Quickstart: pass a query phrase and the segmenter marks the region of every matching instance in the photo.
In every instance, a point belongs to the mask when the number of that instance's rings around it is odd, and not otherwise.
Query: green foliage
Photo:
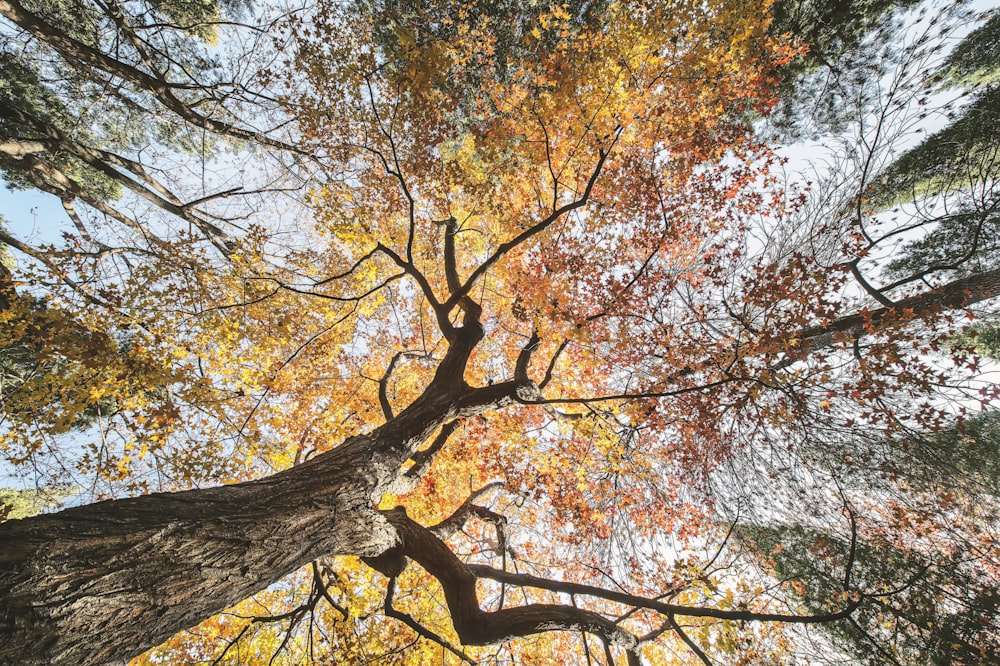
[[[976,95],[953,122],[901,156],[884,172],[875,187],[871,201],[877,207],[884,208],[913,198],[957,190],[993,180],[1000,170],[1000,164],[997,159],[1000,142],[995,130],[1000,122],[1000,88],[987,87]]]
[[[966,332],[955,337],[952,344],[956,347],[973,348],[980,355],[996,361],[1000,359],[1000,322],[994,321],[987,321],[973,326]]]
[[[1000,80],[1000,12],[994,11],[990,19],[966,37],[950,54],[942,70],[942,74],[947,81],[953,85],[973,87],[994,83]]]
[[[48,23],[57,29],[63,34],[79,41],[90,47],[95,47],[99,45],[101,38],[101,30],[100,13],[94,6],[80,0],[25,0],[22,5],[29,11],[41,17]]]
[[[961,274],[969,274],[987,270],[995,266],[1000,258],[1000,215],[993,212],[986,213],[965,209],[960,212],[943,217],[934,231],[917,240],[906,243],[900,256],[886,265],[888,275],[900,278],[945,269]]]
[[[15,137],[22,140],[38,140],[49,144],[52,140],[51,130],[57,130],[84,142],[93,142],[92,122],[64,103],[65,96],[42,81],[42,76],[35,63],[18,55],[0,50],[0,98],[0,137]],[[121,197],[120,186],[67,152],[57,148],[46,152],[45,161],[75,182],[87,184],[88,191],[99,200],[108,201]],[[36,187],[51,192],[63,189],[61,185],[47,177],[23,158],[13,158],[0,151],[0,168],[8,185],[15,188],[28,189]]]
[[[144,10],[138,13],[145,23],[172,24],[194,36],[213,43],[216,35],[213,24],[222,18],[222,7],[237,11],[246,4],[243,0],[229,0],[221,3],[217,0],[149,0]],[[92,47],[100,46],[102,34],[106,34],[106,18],[100,8],[83,0],[26,0],[23,4],[25,8],[41,17],[64,34]],[[130,6],[129,10],[134,11],[136,6]]]
[[[821,131],[841,131],[856,115],[851,96],[873,76],[878,76],[872,56],[890,41],[892,21],[895,12],[913,7],[918,0],[838,0],[834,2],[819,0],[779,0],[772,7],[773,18],[769,31],[775,38],[786,34],[806,47],[806,51],[783,68],[779,92],[780,104],[769,121],[781,136],[792,140]]]
[[[0,522],[6,520],[21,519],[33,516],[55,507],[70,493],[67,492],[56,492],[51,489],[44,492],[33,490],[21,490],[10,488],[0,488]]]
[[[802,73],[825,67],[833,67],[845,54],[861,45],[867,35],[885,25],[888,16],[893,10],[909,8],[917,4],[917,0],[836,0],[830,3],[819,0],[780,0],[772,6],[773,20],[769,31],[774,35],[789,34],[808,46],[808,51],[790,64],[786,71],[786,81]]]
[[[978,562],[968,560],[968,552],[934,553],[933,557],[902,548],[891,539],[881,537],[855,543],[850,582],[869,597],[852,618],[821,626],[837,649],[859,664],[992,664],[1000,658],[995,622],[1000,608],[1000,586],[997,581],[977,570]],[[842,588],[851,550],[850,538],[801,526],[776,527],[756,526],[743,529],[740,539],[767,560],[774,576],[784,581],[787,594],[813,612],[830,611],[813,600],[834,598]]]
[[[949,112],[949,124],[903,154],[884,170],[867,195],[868,202],[876,211],[907,202],[925,200],[930,197],[946,197],[950,203],[944,213],[928,221],[936,222],[931,231],[919,239],[907,242],[898,257],[887,266],[888,275],[899,278],[923,275],[940,269],[967,274],[993,269],[1000,259],[1000,215],[996,212],[1000,201],[996,187],[1000,173],[1000,140],[995,130],[1000,123],[1000,88],[992,84],[1000,74],[1000,14],[995,13],[986,23],[970,33],[951,53],[937,74],[943,86],[972,86],[971,99],[956,113]]]
[[[509,83],[519,63],[529,62],[541,54],[554,52],[559,42],[589,26],[594,27],[609,4],[608,0],[587,1],[579,0],[559,4],[560,15],[569,16],[564,20],[552,21],[549,12],[557,5],[539,0],[477,0],[467,3],[451,3],[438,0],[421,0],[417,2],[394,0],[359,0],[358,12],[371,17],[375,42],[382,51],[382,56],[396,67],[405,69],[413,58],[426,56],[424,49],[440,43],[443,51],[467,32],[476,31],[484,35],[480,57],[456,64],[448,76],[442,76],[435,84],[442,88],[454,88],[449,94],[465,99],[465,108],[469,109],[485,78],[492,77]]]
[[[995,180],[1000,170],[997,155],[1000,147],[995,130],[1000,120],[1000,90],[989,84],[1000,76],[1000,14],[994,12],[991,18],[964,38],[949,55],[939,70],[938,77],[944,85],[971,88],[972,98],[957,114],[949,113],[950,124],[898,158],[882,175],[869,200],[878,208],[885,208],[908,199],[985,186],[987,194],[991,189],[988,184]]]
[[[170,22],[182,28],[188,29],[191,33],[203,38],[207,41],[214,42],[216,36],[213,28],[209,25],[204,25],[221,19],[219,5],[216,0],[153,0],[149,3],[156,11],[160,13]]]
[[[1000,498],[1000,412],[986,412],[947,429],[921,437],[912,437],[899,443],[900,448],[909,455],[909,460],[901,463],[897,469],[899,474],[914,486],[924,489],[941,488],[960,490],[971,496],[982,490]],[[996,345],[997,333],[995,328],[991,337]]]
[[[106,54],[123,67],[170,84],[193,76],[211,86],[218,62],[203,44],[215,40],[215,23],[221,18],[222,6],[215,0],[161,0],[108,7],[83,0],[26,1],[23,6],[43,24],[41,30],[74,40],[82,45],[50,50],[44,42],[13,31],[0,38],[0,138],[42,142],[41,149],[36,143],[28,155],[0,151],[0,167],[8,184],[16,188],[37,188],[69,200],[84,193],[89,202],[110,202],[122,197],[121,185],[97,167],[102,150],[126,156],[153,145],[190,152],[214,148],[213,138],[206,143],[205,133],[176,118],[150,118],[150,111],[157,107],[149,91],[130,85],[127,79],[110,86],[106,77],[113,75],[94,68],[83,51],[86,47]],[[241,0],[223,3],[230,12],[240,11]],[[145,179],[142,174],[131,174],[131,178]],[[82,148],[74,151],[71,142]]]

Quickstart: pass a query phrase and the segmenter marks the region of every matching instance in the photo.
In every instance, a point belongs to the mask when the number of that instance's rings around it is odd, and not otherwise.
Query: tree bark
[[[877,331],[888,323],[897,324],[906,324],[918,318],[932,317],[944,311],[973,306],[981,302],[995,298],[1000,294],[1000,269],[995,269],[955,280],[933,289],[897,301],[892,306],[851,314],[833,321],[801,329],[795,337],[800,341],[796,351],[775,365],[772,370],[782,369],[816,351],[833,346],[839,340],[859,339],[868,333]]]
[[[243,599],[313,559],[332,553],[375,554],[392,545],[396,536],[373,507],[390,476],[372,451],[373,440],[358,437],[312,464],[264,480],[244,484],[103,502],[0,525],[0,664],[110,664],[122,662]]]
[[[376,556],[399,544],[399,535],[376,508],[381,496],[400,480],[405,461],[446,422],[510,404],[523,386],[517,380],[475,389],[464,382],[465,362],[484,332],[469,320],[467,326],[454,329],[451,345],[428,389],[405,410],[369,434],[352,437],[334,449],[296,467],[264,479],[233,485],[101,502],[0,525],[0,664],[115,664],[131,658],[249,596],[315,558],[337,554]]]

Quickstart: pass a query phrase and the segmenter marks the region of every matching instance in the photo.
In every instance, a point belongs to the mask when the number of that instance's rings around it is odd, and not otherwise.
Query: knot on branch
[[[517,399],[522,402],[527,403],[537,402],[543,399],[541,391],[536,383],[530,380],[526,379],[522,382],[518,382],[515,391]]]

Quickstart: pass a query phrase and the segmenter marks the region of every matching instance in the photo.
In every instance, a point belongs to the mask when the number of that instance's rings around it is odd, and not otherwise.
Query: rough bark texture
[[[393,543],[395,536],[373,508],[373,494],[386,480],[364,445],[368,442],[359,438],[316,465],[254,483],[98,503],[28,520],[10,521],[0,526],[0,598],[4,599],[0,619],[0,664],[116,664],[258,591],[281,576],[324,554],[343,552],[375,554]]]
[[[375,508],[381,496],[396,483],[406,460],[447,421],[511,403],[520,385],[513,381],[473,390],[463,381],[465,362],[482,335],[481,326],[472,325],[452,330],[452,344],[427,390],[406,409],[370,434],[352,437],[335,449],[294,468],[264,479],[236,485],[110,501],[70,509],[54,514],[0,523],[0,664],[118,664],[256,592],[313,559],[331,554],[379,555],[399,543],[396,531]]]

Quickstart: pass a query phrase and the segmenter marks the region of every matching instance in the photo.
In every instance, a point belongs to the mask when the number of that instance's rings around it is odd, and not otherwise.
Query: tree
[[[834,559],[841,553],[852,552],[857,561],[855,568],[856,584],[869,590],[871,603],[864,605],[848,622],[826,625],[834,645],[859,663],[896,664],[923,662],[937,664],[974,664],[995,662],[998,657],[994,619],[1000,598],[992,573],[980,571],[979,561],[970,563],[962,553],[935,553],[935,559],[929,559],[922,553],[885,540],[856,544],[853,549],[830,534],[801,528],[749,530],[745,538],[753,539],[752,547],[768,554],[779,579],[797,581],[787,587],[790,595],[799,595],[804,600],[841,589],[844,562]]]
[[[850,659],[865,663],[907,663],[921,659],[936,663],[990,663],[997,660],[992,619],[996,602],[996,552],[966,520],[993,525],[997,510],[995,412],[983,412],[934,432],[912,430],[894,437],[857,433],[847,438],[833,433],[803,435],[814,445],[801,447],[812,465],[835,478],[847,508],[882,502],[880,526],[869,525],[868,534],[849,547],[843,530],[795,520],[785,524],[761,521],[741,533],[772,569],[791,597],[806,599],[843,582],[845,557],[854,559],[857,585],[869,589],[873,602],[847,621],[824,626],[824,632]],[[944,55],[925,31],[917,41],[926,47],[886,60],[895,65],[927,64],[914,72],[924,79],[918,86],[878,83],[889,96],[856,89],[859,97],[880,100],[874,107],[857,106],[851,114],[876,119],[868,133],[858,132],[863,148],[856,148],[851,193],[832,204],[857,230],[862,254],[884,254],[884,244],[900,241],[894,255],[880,267],[880,281],[864,279],[860,261],[853,268],[864,289],[877,298],[893,299],[892,292],[920,281],[932,283],[987,271],[997,266],[992,234],[996,211],[996,153],[991,129],[997,118],[993,97],[997,58],[994,35],[998,26],[996,12],[986,12],[952,52]],[[995,357],[992,314],[985,311],[985,321],[946,343],[952,350],[975,349],[984,356]],[[887,71],[884,61],[837,62],[838,74],[848,79],[864,72]],[[947,123],[921,138],[920,120],[936,116]],[[952,27],[930,21],[928,27],[947,33]],[[915,95],[915,111],[903,111],[909,95]],[[892,31],[882,27],[880,40],[891,39]],[[920,20],[902,29],[921,31]],[[824,657],[813,654],[811,660],[822,664]],[[879,132],[895,137],[889,142]]]
[[[780,104],[771,121],[782,133],[795,137],[822,133],[830,128],[842,129],[849,124],[854,108],[852,93],[856,92],[859,83],[876,74],[874,70],[859,65],[868,61],[872,50],[886,46],[899,10],[908,9],[920,3],[910,0],[839,0],[835,2],[814,2],[810,0],[781,0],[773,4],[773,20],[768,29],[773,36],[788,35],[799,41],[804,50],[781,72]]]
[[[27,183],[76,197],[149,242],[111,252],[29,245],[8,233],[4,242],[36,262],[14,288],[37,291],[50,309],[109,339],[110,357],[53,400],[51,414],[114,395],[115,416],[92,426],[83,445],[5,413],[4,451],[55,480],[67,475],[94,478],[95,503],[0,525],[1,660],[24,663],[108,663],[132,657],[170,638],[158,658],[274,662],[290,652],[331,660],[437,655],[464,661],[541,660],[575,650],[582,660],[670,663],[672,658],[777,663],[794,647],[794,627],[853,620],[886,598],[861,584],[859,551],[883,525],[872,505],[846,511],[840,577],[804,601],[791,601],[734,539],[728,520],[757,498],[756,513],[802,510],[793,497],[760,494],[758,481],[793,490],[812,467],[781,469],[781,452],[806,460],[816,447],[800,435],[865,429],[890,435],[947,422],[949,391],[967,389],[976,359],[960,351],[946,368],[935,357],[970,308],[988,303],[1000,289],[1000,270],[980,266],[952,278],[874,287],[867,275],[887,261],[866,256],[860,215],[829,214],[806,228],[805,242],[766,235],[801,221],[812,210],[777,177],[777,159],[744,121],[773,107],[778,68],[796,49],[767,36],[766,3],[529,5],[511,17],[500,3],[320,3],[273,24],[288,64],[262,67],[238,86],[203,80],[156,41],[203,39],[161,5],[78,4],[114,28],[110,41],[89,44],[40,11],[2,0],[12,32],[105,93],[112,80],[179,126],[213,135],[221,151],[232,141],[247,142],[308,180],[301,203],[250,197],[249,223],[222,233],[197,197],[166,196],[137,159],[157,141],[112,151],[92,130],[74,137],[30,119],[26,107],[64,118],[70,106],[35,68],[11,69],[29,101],[4,116],[13,139],[46,143],[34,153],[79,167],[69,189],[27,164]],[[107,179],[152,202],[151,212],[131,217],[100,208],[118,193],[93,194]],[[289,123],[280,137],[249,124],[273,112]],[[810,500],[842,500],[817,472]],[[254,104],[238,122],[232,94]],[[218,26],[219,43],[247,28]],[[205,620],[198,637],[176,635]],[[858,530],[861,509],[875,528]],[[78,349],[80,335],[55,345]]]
[[[912,275],[924,275],[938,271],[966,272],[997,265],[997,249],[991,239],[996,229],[998,200],[994,180],[998,146],[992,128],[1000,113],[1000,94],[994,83],[1000,73],[1000,53],[994,39],[1000,29],[1000,14],[994,13],[985,23],[963,39],[939,70],[940,85],[946,89],[961,88],[972,99],[956,110],[947,109],[947,125],[898,157],[872,186],[872,202],[881,209],[916,199],[950,204],[943,214],[935,215],[928,221],[937,225],[935,233],[908,243],[898,259],[889,265],[890,274],[902,278]]]
[[[865,448],[857,442],[826,443],[825,460],[818,462],[823,469],[836,469],[841,488],[862,504],[866,501],[883,502],[881,526],[869,525],[867,538],[850,543],[850,533],[805,525],[756,524],[740,528],[740,542],[759,555],[789,596],[808,604],[843,585],[845,567],[851,569],[854,582],[871,600],[846,621],[822,626],[842,654],[833,657],[810,655],[810,662],[835,663],[846,655],[857,663],[896,664],[924,661],[937,664],[976,664],[997,661],[995,620],[998,595],[996,580],[997,557],[990,544],[968,539],[977,533],[963,524],[966,519],[995,524],[998,506],[997,463],[997,413],[989,412],[959,425],[928,435],[879,442],[881,451],[870,454],[862,466],[843,462]],[[858,534],[860,518],[850,509],[854,535]],[[854,560],[854,566],[846,567],[847,558]]]
[[[9,185],[36,188],[58,196],[84,242],[103,254],[122,250],[95,239],[76,206],[80,201],[107,221],[120,223],[138,237],[138,249],[162,250],[163,241],[151,227],[139,224],[130,213],[112,205],[126,191],[141,202],[170,213],[225,253],[229,251],[228,227],[239,218],[219,215],[208,204],[244,194],[243,187],[208,193],[203,175],[201,196],[177,189],[169,175],[167,150],[211,153],[217,136],[285,149],[293,148],[272,136],[272,129],[256,130],[238,117],[242,105],[253,104],[256,122],[274,107],[252,83],[223,73],[227,63],[206,48],[224,22],[218,2],[150,2],[146,3],[90,2],[22,3],[12,0],[0,8],[13,30],[4,35],[2,56],[5,101],[0,110],[0,166]],[[222,3],[235,12],[240,2]],[[251,35],[262,26],[243,26]]]

